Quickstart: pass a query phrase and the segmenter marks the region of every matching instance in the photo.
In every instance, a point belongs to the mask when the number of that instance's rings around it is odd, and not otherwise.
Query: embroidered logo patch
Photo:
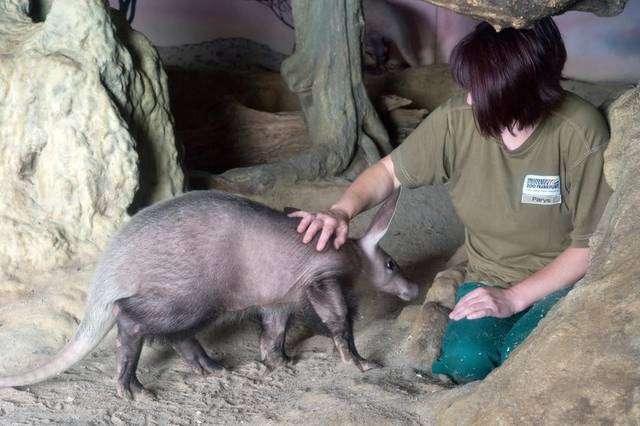
[[[526,175],[524,180],[521,203],[532,204],[561,204],[560,176],[554,176]]]

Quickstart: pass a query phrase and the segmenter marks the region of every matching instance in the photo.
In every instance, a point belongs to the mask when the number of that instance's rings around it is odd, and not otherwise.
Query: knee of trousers
[[[444,374],[450,377],[459,383],[464,383],[482,379],[486,377],[489,373],[499,365],[501,359],[499,351],[489,345],[485,345],[480,342],[460,339],[450,343],[444,347],[441,356],[434,363],[432,367],[432,372],[436,374]]]

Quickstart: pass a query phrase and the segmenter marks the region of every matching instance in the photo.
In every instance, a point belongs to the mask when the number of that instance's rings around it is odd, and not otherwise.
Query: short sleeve
[[[581,160],[571,167],[568,172],[569,182],[569,199],[568,204],[572,215],[573,227],[571,238],[573,247],[588,247],[589,241],[602,215],[612,191],[606,182],[603,169],[604,162],[603,152],[606,147],[606,140],[602,145],[596,146]]]
[[[441,106],[432,112],[391,154],[395,175],[402,185],[412,188],[431,184],[447,182],[450,176],[449,157],[450,141],[448,121],[448,108]]]

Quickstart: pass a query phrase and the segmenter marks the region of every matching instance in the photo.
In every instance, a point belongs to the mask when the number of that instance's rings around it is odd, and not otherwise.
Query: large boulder
[[[497,28],[511,27],[520,28],[527,27],[537,20],[548,16],[560,14],[569,10],[573,10],[593,13],[600,16],[613,16],[621,13],[625,6],[627,0],[529,0],[525,1],[519,0],[423,0],[438,6],[444,7],[458,13],[475,17],[493,24]]]
[[[439,424],[599,424],[638,424],[640,420],[640,300],[640,262],[640,215],[640,167],[640,87],[623,94],[609,109],[612,137],[607,153],[606,177],[615,190],[592,241],[592,259],[588,273],[564,299],[556,305],[528,339],[515,351],[507,362],[480,383],[468,386],[464,395],[446,403],[438,417]]]
[[[0,271],[12,273],[22,268],[49,269],[59,266],[78,255],[96,255],[130,212],[144,205],[174,195],[182,190],[183,176],[178,163],[166,79],[156,52],[146,38],[135,32],[100,0],[58,0],[52,3],[23,0],[10,0],[0,6],[0,156],[0,183],[3,201],[0,206]]]

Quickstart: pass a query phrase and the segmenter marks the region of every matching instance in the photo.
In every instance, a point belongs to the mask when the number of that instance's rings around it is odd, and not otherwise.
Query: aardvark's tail
[[[115,316],[112,303],[100,305],[90,305],[75,335],[59,353],[44,364],[24,373],[0,378],[0,387],[22,386],[40,382],[63,372],[82,359],[93,349],[98,345],[115,323]]]

